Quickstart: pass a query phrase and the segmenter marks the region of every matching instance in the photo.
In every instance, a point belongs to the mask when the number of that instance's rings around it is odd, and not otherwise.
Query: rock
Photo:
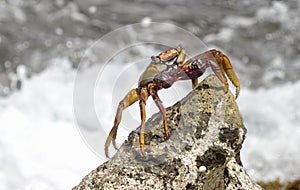
[[[246,130],[243,124],[243,120],[236,103],[233,95],[230,93],[225,94],[223,84],[213,75],[208,77],[183,99],[171,107],[167,108],[167,119],[170,136],[169,140],[165,140],[161,114],[159,113],[153,115],[146,123],[145,138],[145,146],[146,158],[142,157],[139,148],[139,128],[132,132],[116,154],[109,160],[87,175],[78,186],[74,187],[73,190],[88,189],[202,189],[208,190],[217,189],[244,189],[254,190],[256,189],[262,189],[252,181],[245,171],[240,160],[240,151],[245,138]]]

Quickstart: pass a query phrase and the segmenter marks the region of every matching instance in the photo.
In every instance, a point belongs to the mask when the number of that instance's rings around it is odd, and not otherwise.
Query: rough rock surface
[[[198,85],[196,89],[189,93],[184,99],[167,109],[167,114],[170,136],[169,140],[165,141],[161,114],[159,113],[153,115],[146,123],[145,138],[145,146],[146,158],[142,158],[139,148],[139,128],[132,132],[116,154],[109,160],[88,174],[79,185],[73,188],[74,190],[85,189],[199,189],[203,190],[224,189],[232,190],[235,189],[250,189],[248,190],[262,189],[252,181],[243,168],[240,158],[240,151],[246,133],[246,129],[243,124],[243,120],[235,101],[234,96],[230,93],[225,94],[223,86],[215,76],[209,76]]]

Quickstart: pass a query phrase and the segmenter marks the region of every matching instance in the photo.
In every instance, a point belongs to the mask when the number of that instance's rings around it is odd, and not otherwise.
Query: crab
[[[139,100],[141,120],[140,135],[139,140],[141,153],[145,158],[144,143],[144,134],[146,115],[145,107],[148,97],[151,96],[163,116],[163,124],[166,141],[169,137],[168,127],[166,117],[166,110],[157,92],[162,89],[166,89],[172,86],[173,83],[179,80],[192,80],[192,87],[195,88],[198,83],[198,79],[205,71],[209,66],[225,87],[225,92],[227,93],[229,88],[226,76],[227,76],[236,89],[235,97],[238,97],[240,90],[240,83],[238,78],[235,73],[228,57],[218,50],[214,49],[205,52],[195,56],[185,61],[185,51],[180,44],[178,47],[170,49],[156,56],[151,56],[151,62],[149,65],[139,78],[138,87],[131,90],[119,103],[113,126],[106,140],[105,147],[105,154],[107,158],[109,158],[108,149],[112,141],[112,143],[115,149],[118,149],[115,140],[116,140],[117,132],[121,119],[123,110]]]

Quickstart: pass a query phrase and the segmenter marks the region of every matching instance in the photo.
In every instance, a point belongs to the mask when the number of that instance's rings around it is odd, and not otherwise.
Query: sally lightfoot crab
[[[193,88],[197,85],[198,79],[205,71],[207,67],[211,67],[213,71],[221,82],[224,84],[226,93],[228,92],[228,83],[225,74],[236,88],[236,98],[238,97],[240,89],[240,83],[231,65],[229,58],[220,51],[213,49],[193,57],[185,61],[185,51],[180,45],[179,47],[170,49],[156,56],[151,57],[151,63],[142,74],[139,79],[138,88],[132,89],[119,103],[113,126],[107,138],[105,145],[105,153],[106,157],[109,157],[108,151],[111,141],[115,149],[117,149],[116,143],[115,141],[119,124],[121,120],[123,110],[137,101],[139,101],[141,119],[140,136],[139,140],[141,153],[145,158],[144,145],[144,134],[146,115],[145,107],[148,97],[151,96],[162,114],[163,114],[163,123],[166,141],[169,138],[168,127],[166,119],[166,111],[162,102],[157,93],[161,89],[169,88],[175,82],[179,80],[187,80],[191,79]]]

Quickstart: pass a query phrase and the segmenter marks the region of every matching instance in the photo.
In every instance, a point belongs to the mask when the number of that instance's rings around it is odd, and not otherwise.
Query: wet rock
[[[74,187],[73,190],[86,189],[202,189],[231,189],[249,189],[253,190],[261,188],[252,181],[246,173],[240,160],[240,151],[245,138],[246,130],[243,124],[243,120],[236,103],[233,95],[230,93],[225,94],[223,86],[215,76],[209,76],[198,85],[196,89],[189,93],[184,99],[167,109],[168,126],[170,134],[170,139],[165,141],[161,114],[159,113],[153,115],[146,123],[145,138],[145,146],[146,158],[142,156],[139,149],[139,128],[131,133],[114,157],[97,168],[87,175],[78,186]]]

